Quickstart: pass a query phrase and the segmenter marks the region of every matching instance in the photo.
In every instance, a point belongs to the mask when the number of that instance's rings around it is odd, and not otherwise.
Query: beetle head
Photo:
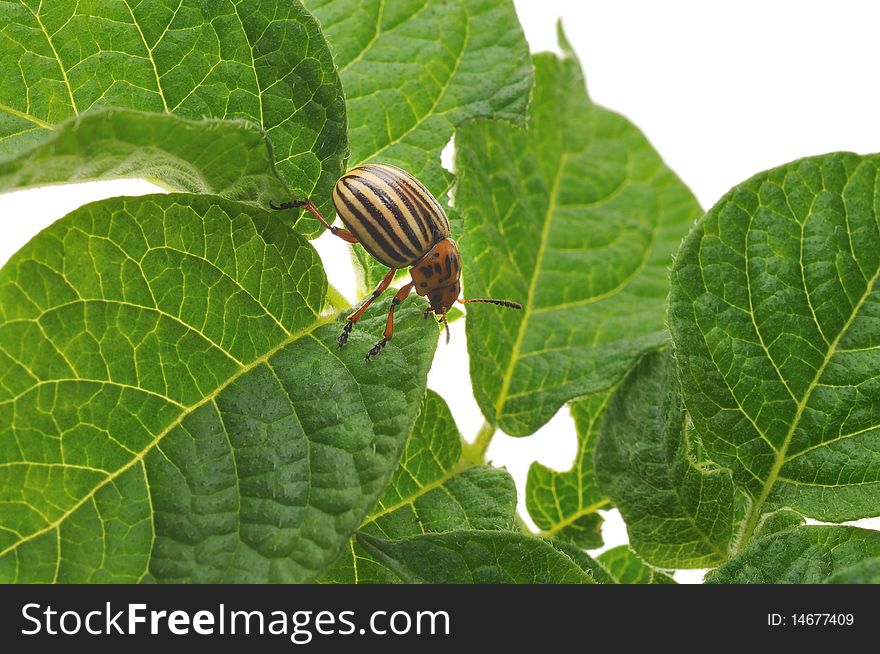
[[[459,280],[455,280],[452,284],[432,290],[427,294],[427,298],[435,314],[441,315],[447,312],[459,298],[461,290],[461,285]]]
[[[457,244],[451,238],[444,238],[436,243],[411,269],[412,282],[416,291],[419,295],[427,297],[430,306],[424,311],[426,319],[431,311],[440,316],[447,331],[447,342],[449,338],[449,330],[446,315],[455,302],[466,303],[489,303],[513,309],[523,309],[519,303],[507,300],[487,298],[460,299],[461,287],[460,279],[461,273],[461,260]]]
[[[461,288],[460,284],[461,262],[459,250],[455,241],[449,238],[444,238],[437,242],[411,269],[412,282],[418,294],[427,298],[434,312],[439,315],[445,313],[454,303],[458,299]]]

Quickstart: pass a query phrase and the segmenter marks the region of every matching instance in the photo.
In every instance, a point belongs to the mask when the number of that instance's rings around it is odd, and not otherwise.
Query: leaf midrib
[[[450,73],[431,106],[423,115],[418,118],[412,126],[364,159],[359,164],[374,159],[390,148],[400,143],[417,129],[427,120],[434,115],[437,108],[445,97],[457,74],[459,68],[465,56],[470,38],[471,24],[471,17],[467,12],[467,8],[463,7],[466,17],[464,35],[462,41],[462,47],[456,58]]]
[[[551,187],[549,202],[544,217],[538,250],[527,293],[526,305],[523,311],[524,315],[520,323],[499,393],[495,403],[495,424],[499,422],[499,417],[506,402],[513,376],[513,372],[519,359],[521,346],[533,308],[534,299],[537,282],[546,252],[549,235],[557,205],[559,189],[569,153],[564,151],[560,157]]]
[[[139,35],[147,53],[147,58],[150,63],[155,79],[157,87],[157,92],[162,101],[164,110],[168,113],[169,109],[161,83],[161,79],[159,75],[153,50],[161,41],[161,37],[152,48],[148,45],[142,29],[135,16],[132,7],[127,0],[123,1],[132,19],[132,23],[136,29]]]
[[[79,112],[74,97],[72,88],[67,73],[55,47],[51,37],[45,27],[39,14],[39,10],[33,11],[28,6],[28,9],[34,17],[40,29],[45,36],[48,44],[53,54],[62,76],[64,84],[68,93],[72,111],[77,115]],[[41,2],[40,8],[43,7]]]
[[[426,495],[433,490],[443,487],[449,481],[474,465],[463,459],[446,471],[439,477],[432,481],[420,486],[418,490],[397,502],[393,504],[383,508],[379,511],[367,516],[358,527],[358,530],[384,516],[394,512],[406,506],[415,504],[416,500]]]
[[[796,412],[788,431],[780,447],[776,452],[774,463],[763,485],[761,493],[753,505],[743,530],[738,549],[742,549],[750,540],[761,514],[761,510],[779,477],[782,467],[788,462],[787,451],[796,432],[805,409],[827,366],[837,352],[837,347],[843,337],[848,331],[867,299],[873,294],[875,285],[880,277],[880,266],[866,285],[866,290],[854,307],[852,312],[848,319],[829,346],[827,353],[797,407]]]
[[[266,363],[275,354],[296,341],[313,333],[318,328],[335,320],[339,312],[336,312],[320,317],[307,328],[291,334],[258,358],[243,366],[212,392],[180,413],[178,417],[159,433],[130,461],[116,471],[111,473],[54,521],[46,526],[30,534],[0,551],[0,558],[25,543],[57,529],[64,521],[90,500],[104,487],[141,462],[150,451],[168,434],[182,423],[184,419],[206,404],[214,401],[217,396],[238,379],[255,368]]]
[[[556,523],[551,527],[540,532],[539,535],[543,537],[550,538],[576,522],[580,519],[610,505],[610,500],[606,498],[587,506],[583,506],[564,519]]]
[[[343,66],[339,68],[338,73],[341,77],[347,70],[360,61],[375,44],[383,34],[381,27],[384,15],[385,5],[385,0],[379,0],[379,6],[377,11],[377,15],[375,32],[369,41],[359,53]]]
[[[535,315],[587,305],[613,297],[622,291],[642,273],[649,264],[657,239],[660,227],[659,220],[654,222],[649,241],[645,248],[642,259],[636,267],[614,287],[601,293],[579,300],[556,305],[534,308],[533,303],[538,280],[546,253],[549,235],[558,203],[558,194],[566,164],[572,153],[563,151],[551,188],[550,201],[544,220],[536,264],[531,274],[524,315],[519,327],[512,352],[502,383],[502,387],[495,405],[495,420],[497,425],[499,415],[510,396],[509,392],[516,364],[521,358],[520,351],[530,318]],[[586,206],[605,204],[622,192],[626,186],[625,179],[617,188],[599,200],[590,203]]]

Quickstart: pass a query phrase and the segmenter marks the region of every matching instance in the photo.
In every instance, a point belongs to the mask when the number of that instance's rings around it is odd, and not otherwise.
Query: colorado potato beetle
[[[513,301],[485,298],[461,299],[460,294],[461,260],[457,244],[450,236],[450,227],[446,214],[437,200],[415,177],[400,168],[384,164],[368,164],[351,169],[337,181],[331,197],[337,213],[347,229],[331,226],[309,199],[290,201],[277,206],[270,203],[272,209],[305,208],[330,232],[349,243],[360,243],[369,254],[390,269],[374,290],[358,308],[348,316],[346,325],[337,340],[339,348],[345,345],[354,326],[370,306],[390,285],[398,268],[410,267],[411,280],[399,289],[392,300],[382,338],[366,355],[367,361],[379,354],[393,335],[393,318],[395,309],[414,289],[418,295],[426,297],[429,303],[424,313],[425,319],[433,310],[445,327],[448,341],[449,331],[446,315],[454,303],[489,303],[520,310],[522,305]]]

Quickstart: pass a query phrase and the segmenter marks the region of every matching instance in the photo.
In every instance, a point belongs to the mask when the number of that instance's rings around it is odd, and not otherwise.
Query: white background
[[[555,24],[558,16],[582,61],[592,100],[629,116],[646,134],[664,158],[690,187],[704,208],[710,207],[727,189],[755,173],[798,157],[838,150],[880,152],[880,81],[877,74],[880,3],[838,0],[834,2],[779,0],[726,2],[626,0],[606,1],[519,0],[515,3],[533,51],[556,50]],[[127,180],[39,189],[0,196],[0,264],[43,228],[80,205],[105,197],[160,191],[146,182]],[[521,494],[530,461],[537,460],[557,469],[568,469],[575,453],[577,437],[565,409],[534,436],[520,439],[498,434],[488,452],[488,459],[512,472]],[[463,321],[454,324],[451,346],[441,344],[428,384],[447,399],[464,435],[471,439],[483,421],[470,390]],[[316,241],[332,282],[353,300],[354,281],[345,247],[324,235]],[[616,511],[610,511],[604,531],[607,547],[627,542],[625,530]],[[676,572],[679,581],[699,581],[699,571]],[[859,523],[880,529],[880,519]]]

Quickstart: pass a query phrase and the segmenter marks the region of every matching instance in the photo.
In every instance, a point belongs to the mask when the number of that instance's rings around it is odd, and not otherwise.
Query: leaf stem
[[[462,459],[472,464],[477,465],[485,463],[485,454],[497,430],[495,426],[488,423],[484,422],[472,443],[462,443]]]
[[[325,299],[325,307],[329,308],[335,313],[340,312],[350,306],[350,302],[331,284],[328,283]]]

